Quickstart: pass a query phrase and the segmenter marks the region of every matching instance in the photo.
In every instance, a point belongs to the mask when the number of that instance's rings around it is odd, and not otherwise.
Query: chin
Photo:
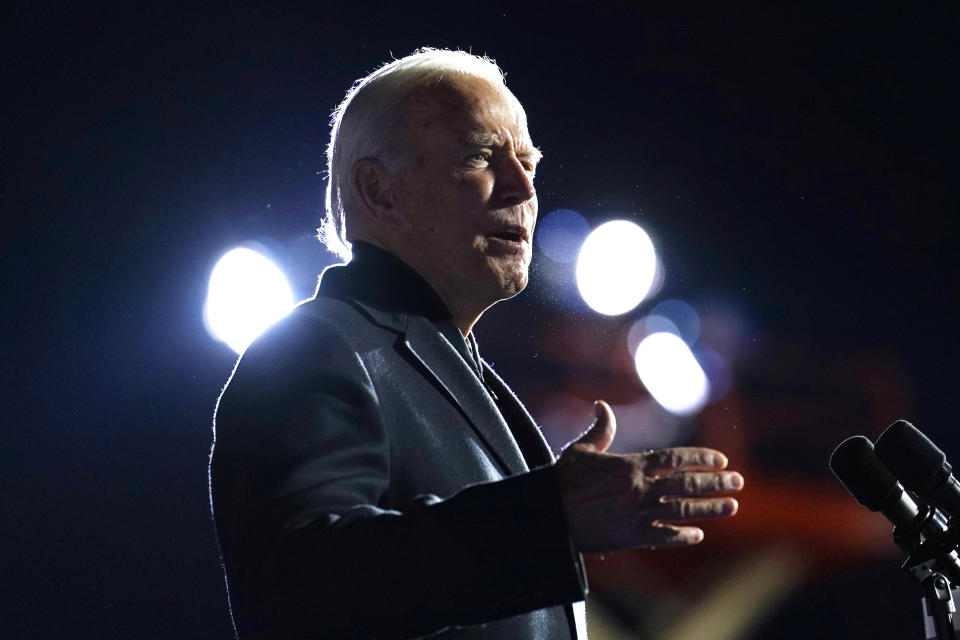
[[[496,265],[496,278],[501,300],[512,297],[520,293],[527,286],[529,278],[528,271],[528,262],[524,261],[521,263],[516,263],[508,265]]]

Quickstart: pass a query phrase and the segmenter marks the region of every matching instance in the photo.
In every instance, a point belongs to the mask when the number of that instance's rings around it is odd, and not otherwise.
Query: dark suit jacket
[[[352,263],[325,271],[317,294],[250,346],[241,358],[218,404],[210,469],[211,497],[235,624],[240,638],[320,638],[413,637],[442,631],[441,638],[550,639],[576,637],[570,603],[584,598],[586,586],[580,557],[569,541],[550,451],[535,424],[511,391],[463,340],[439,299],[418,275],[386,252],[357,242]]]

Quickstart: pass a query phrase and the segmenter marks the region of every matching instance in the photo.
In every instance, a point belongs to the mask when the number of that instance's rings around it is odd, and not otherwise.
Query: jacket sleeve
[[[581,600],[586,592],[580,557],[570,542],[553,467],[545,467],[497,482],[467,487],[445,501],[433,496],[421,496],[399,511],[378,507],[389,482],[389,443],[373,385],[359,357],[334,327],[319,325],[317,320],[294,315],[254,344],[243,356],[219,401],[215,421],[215,443],[210,466],[211,497],[235,623],[240,638],[396,638],[422,636],[450,626],[478,624],[549,606]]]

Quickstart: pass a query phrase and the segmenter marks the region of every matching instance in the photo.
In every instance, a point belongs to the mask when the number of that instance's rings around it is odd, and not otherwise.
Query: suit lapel
[[[513,392],[485,361],[482,361],[483,372],[485,381],[499,399],[500,409],[510,426],[515,438],[521,449],[527,464],[531,467],[537,467],[552,463],[554,459],[553,453],[536,423]]]
[[[514,475],[528,470],[524,457],[499,411],[482,386],[476,375],[463,360],[456,350],[428,319],[410,315],[399,345],[415,362],[419,363],[421,370],[460,412],[506,475]]]

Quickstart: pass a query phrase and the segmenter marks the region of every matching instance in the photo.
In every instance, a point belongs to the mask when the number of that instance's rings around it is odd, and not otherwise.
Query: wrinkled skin
[[[703,530],[685,522],[730,516],[736,513],[739,504],[734,498],[717,495],[741,490],[744,478],[735,471],[726,471],[727,459],[721,452],[709,448],[679,447],[626,455],[606,453],[616,433],[616,419],[608,404],[601,401],[596,404],[596,421],[583,436],[565,448],[556,465],[564,507],[573,541],[581,552],[603,552],[640,547],[680,546],[699,543],[704,537]]]

